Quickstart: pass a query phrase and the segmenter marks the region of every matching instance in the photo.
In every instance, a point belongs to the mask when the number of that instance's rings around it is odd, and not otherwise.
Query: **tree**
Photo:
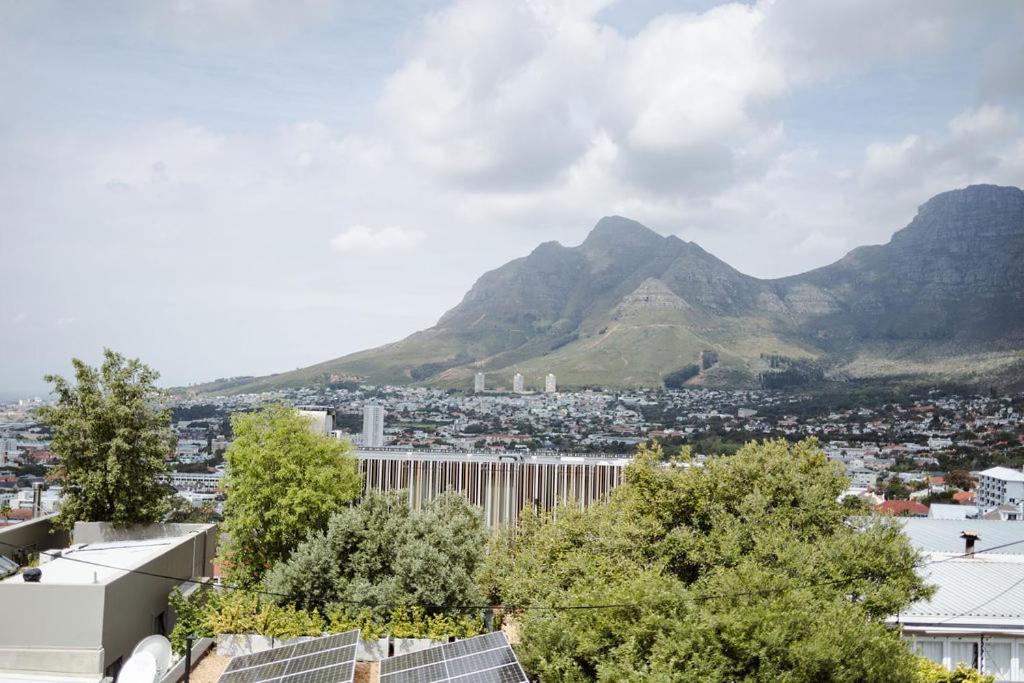
[[[9,502],[5,500],[0,506],[0,516],[7,520],[12,511]]]
[[[156,406],[160,393],[154,384],[160,375],[137,359],[129,359],[106,348],[102,365],[97,370],[77,358],[72,360],[75,372],[74,384],[59,375],[46,375],[45,381],[52,383],[57,402],[40,410],[40,420],[51,428],[53,434],[51,448],[62,459],[53,476],[62,479],[66,495],[56,522],[68,529],[77,521],[101,521],[123,526],[158,522],[167,509],[170,489],[158,481],[158,475],[165,471],[165,456],[174,450],[175,438],[170,428],[170,412]]]
[[[304,608],[324,610],[333,604],[340,608],[352,603],[372,607],[421,606],[429,616],[442,613],[452,607],[479,604],[480,598],[474,579],[484,557],[486,537],[480,510],[470,505],[462,494],[448,492],[427,503],[421,511],[410,510],[407,495],[402,492],[379,493],[371,492],[356,506],[341,511],[332,517],[326,530],[312,532],[307,540],[299,545],[288,560],[277,564],[267,576],[268,590],[283,596],[280,602]]]
[[[276,562],[286,559],[311,530],[323,530],[332,516],[360,494],[362,482],[349,442],[313,432],[307,419],[292,408],[280,405],[270,405],[256,412],[233,414],[230,422],[236,438],[226,452],[227,472],[225,479],[227,498],[224,508],[224,528],[228,536],[224,549],[225,566],[235,581],[255,582]]]
[[[604,605],[601,609],[532,609],[521,612],[521,660],[542,681],[904,681],[912,681],[917,660],[884,620],[903,607],[930,594],[914,570],[919,558],[893,521],[873,518],[854,526],[837,498],[847,486],[841,467],[829,462],[813,440],[791,445],[781,440],[743,446],[735,455],[709,458],[703,467],[688,467],[677,459],[663,465],[661,447],[641,447],[627,471],[627,481],[608,502],[583,511],[562,508],[553,516],[534,519],[498,538],[483,575],[490,598],[508,604],[549,606]]]
[[[945,479],[947,484],[962,491],[968,491],[972,489],[974,485],[974,481],[969,472],[965,470],[960,469],[947,472]]]

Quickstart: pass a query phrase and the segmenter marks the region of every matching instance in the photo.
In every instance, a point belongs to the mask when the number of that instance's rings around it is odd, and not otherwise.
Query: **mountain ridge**
[[[836,377],[890,376],[923,367],[952,368],[945,379],[1014,381],[1024,359],[1024,193],[1017,187],[975,185],[937,195],[920,206],[913,220],[884,244],[859,246],[831,264],[792,276],[764,280],[742,273],[693,242],[662,235],[631,219],[616,215],[601,218],[580,245],[566,247],[552,240],[480,277],[461,300],[431,327],[387,345],[229,388],[234,393],[358,378],[373,383],[413,383],[466,388],[477,370],[488,373],[490,384],[509,385],[512,372],[521,371],[535,387],[549,370],[558,376],[560,385],[655,386],[678,369],[697,363],[702,371],[690,382],[716,386],[752,386]],[[971,356],[986,357],[983,366],[971,370]]]

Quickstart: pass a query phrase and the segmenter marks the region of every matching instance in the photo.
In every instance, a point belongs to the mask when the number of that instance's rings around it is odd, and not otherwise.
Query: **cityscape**
[[[0,683],[1024,683],[1024,2],[948,0],[154,0],[0,2]]]

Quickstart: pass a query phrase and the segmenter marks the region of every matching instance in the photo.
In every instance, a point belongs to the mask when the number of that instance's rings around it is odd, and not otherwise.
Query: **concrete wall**
[[[19,548],[33,548],[37,551],[64,547],[68,544],[69,536],[67,532],[54,526],[55,515],[48,515],[6,527],[0,528],[0,555],[13,559],[16,551],[12,546]]]
[[[185,578],[204,576],[206,534],[198,533],[184,539],[166,552],[137,568],[138,572],[174,577],[167,579],[140,573],[129,573],[107,584],[105,598],[105,612],[103,620],[103,642],[105,653],[105,667],[110,667],[120,658],[124,663],[140,638],[157,633],[167,635],[173,627],[173,615],[168,607],[168,595]]]
[[[103,623],[105,588],[104,584],[88,585],[65,585],[17,583],[0,583],[0,664],[0,670],[16,670],[59,673],[89,673],[102,672],[104,667],[103,636]]]

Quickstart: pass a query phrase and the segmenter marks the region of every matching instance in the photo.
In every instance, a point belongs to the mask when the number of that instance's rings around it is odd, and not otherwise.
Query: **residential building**
[[[997,682],[1024,680],[1024,593],[1014,589],[1024,582],[1024,546],[1020,545],[1019,525],[999,521],[981,520],[907,519],[900,521],[913,546],[924,554],[926,559],[920,571],[928,584],[936,586],[937,590],[932,598],[915,603],[890,619],[891,624],[899,624],[904,636],[918,654],[952,669],[960,662],[994,676]]]
[[[916,501],[910,500],[887,500],[874,508],[882,514],[887,514],[896,516],[919,517],[927,517],[929,512],[928,506]]]
[[[189,524],[161,525],[125,530],[102,523],[75,523],[74,535],[75,545],[58,551],[41,552],[39,582],[27,582],[21,573],[0,581],[0,613],[11,617],[0,620],[0,680],[72,680],[98,683],[108,676],[115,676],[141,638],[157,633],[168,634],[173,627],[173,616],[168,607],[168,596],[175,587],[195,586],[194,582],[177,580],[211,576],[217,541],[217,525]],[[9,539],[8,534],[20,531],[15,526],[11,532],[0,532],[0,539]]]
[[[513,376],[512,383],[512,388],[514,393],[524,393],[524,382],[523,375],[517,371]]]
[[[548,373],[545,378],[545,382],[544,386],[545,393],[555,393],[557,389],[556,377],[553,373]]]
[[[368,404],[364,406],[363,413],[362,445],[371,448],[378,448],[384,446],[384,437],[383,433],[385,412],[383,406],[376,404]]]
[[[979,473],[976,491],[976,503],[983,511],[987,512],[1004,505],[1011,505],[1016,507],[1020,510],[1024,510],[1024,472],[1006,467],[993,467]]]
[[[474,393],[481,393],[485,391],[485,374],[482,372],[476,372],[474,379]]]

